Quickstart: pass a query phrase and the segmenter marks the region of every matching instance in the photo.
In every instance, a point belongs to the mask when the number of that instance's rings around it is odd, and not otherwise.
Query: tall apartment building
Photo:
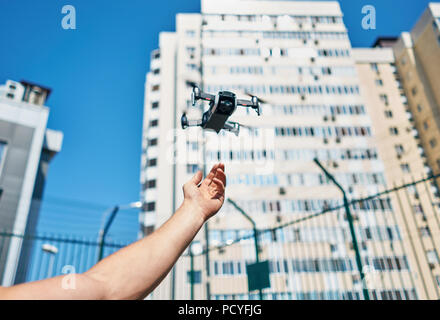
[[[141,217],[144,233],[148,234],[167,219],[182,201],[181,186],[199,169],[220,161],[226,164],[227,178],[227,196],[237,202],[256,222],[259,229],[269,228],[341,203],[341,193],[323,174],[313,161],[316,157],[334,173],[351,198],[358,198],[382,190],[389,177],[385,175],[386,151],[378,142],[370,110],[360,83],[370,80],[358,77],[359,61],[355,60],[339,4],[335,2],[298,1],[202,0],[202,14],[177,14],[176,32],[160,33],[159,49],[152,53],[151,69],[146,78],[142,165],[141,174],[143,210]],[[271,288],[263,290],[266,298],[285,299],[362,299],[361,282],[352,274],[356,264],[352,247],[346,233],[348,226],[346,217],[339,213],[325,216],[299,224],[293,229],[279,230],[261,237],[261,258],[269,260],[271,268]],[[423,279],[415,275],[414,252],[401,245],[402,219],[384,219],[382,213],[393,211],[395,201],[382,208],[356,208],[356,223],[364,264],[382,265],[381,289],[371,290],[372,298],[432,298],[423,288]],[[256,293],[247,293],[246,264],[256,261],[251,241],[241,241],[230,249],[212,251],[206,259],[196,259],[197,281],[193,292],[195,299],[256,298]],[[245,99],[248,93],[264,99],[261,118],[251,110],[238,109],[231,119],[244,124],[238,137],[229,133],[202,132],[199,128],[180,129],[180,118],[183,112],[194,118],[201,116],[201,109],[190,107],[190,94],[194,84],[211,93],[229,89]],[[197,236],[195,242],[206,248],[252,234],[251,225],[230,205],[226,202],[222,209]],[[189,259],[181,259],[171,273],[151,296],[160,299],[176,299],[189,298],[190,286],[187,276]],[[313,272],[303,270],[301,265],[315,265]],[[423,163],[413,169],[423,168]]]
[[[399,185],[413,182],[414,180],[423,178],[431,172],[427,166],[424,152],[420,145],[419,135],[414,126],[414,120],[408,108],[407,98],[404,93],[395,62],[393,51],[390,46],[394,45],[389,38],[386,44],[387,48],[382,48],[383,44],[379,41],[376,48],[359,48],[353,49],[353,56],[355,60],[365,104],[372,121],[372,127],[379,155],[384,164],[386,180]],[[440,238],[436,235],[440,234],[440,227],[438,213],[438,208],[433,208],[431,204],[440,202],[430,185],[428,191],[425,187],[417,188],[418,201],[412,200],[411,204],[418,203],[416,209],[405,201],[399,201],[399,194],[392,194],[391,198],[394,210],[398,218],[409,259],[415,265],[414,269],[422,280],[419,290],[423,292],[427,298],[436,298],[438,289],[437,280],[440,274],[432,255],[437,256],[440,248]]]
[[[411,32],[403,32],[397,42],[393,47],[397,68],[402,82],[403,88],[408,98],[408,104],[415,121],[415,126],[419,132],[421,144],[425,151],[428,163],[434,174],[440,174],[440,78],[440,3],[430,3],[428,7],[414,27]]]
[[[38,218],[46,178],[49,164],[54,155],[61,150],[63,136],[61,132],[47,129],[47,122],[50,109],[44,105],[50,93],[50,89],[24,81],[18,82],[8,80],[6,84],[0,87],[0,220],[0,228],[2,232],[13,233],[17,235],[27,235],[34,234]],[[8,237],[2,236],[2,242],[0,254],[0,278],[5,286],[24,282],[31,252],[31,244],[29,244],[20,237]]]

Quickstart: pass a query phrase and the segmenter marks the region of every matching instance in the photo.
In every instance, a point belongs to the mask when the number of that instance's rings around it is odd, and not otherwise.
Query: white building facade
[[[147,76],[146,84],[141,181],[144,209],[141,218],[144,234],[149,233],[168,219],[182,201],[181,187],[199,168],[209,170],[212,164],[220,161],[225,163],[227,178],[226,196],[234,200],[256,221],[258,229],[271,228],[341,204],[341,193],[324,175],[313,160],[317,158],[332,172],[352,199],[378,192],[385,184],[384,166],[378,155],[370,118],[364,104],[350,42],[338,2],[202,0],[202,14],[177,14],[176,32],[160,34],[159,49],[152,53],[151,69]],[[271,288],[263,290],[264,297],[271,299],[363,299],[362,284],[356,274],[356,264],[346,217],[340,210],[324,217],[267,233],[260,237],[260,260],[269,260],[271,269]],[[188,280],[189,258],[182,258],[171,273],[151,296],[156,299],[189,299],[191,293],[195,299],[241,299],[258,298],[258,294],[247,290],[246,265],[256,261],[251,237],[222,250],[215,250],[194,259],[195,283],[192,289]],[[382,299],[388,295],[411,299],[418,297],[404,250],[391,252],[380,246],[369,247],[364,231],[372,227],[377,238],[391,242],[398,240],[399,228],[396,221],[387,221],[387,230],[382,220],[376,220],[376,212],[361,210],[354,215],[364,264],[390,259],[389,272],[403,279],[398,287],[392,282],[382,281],[380,289],[370,291],[375,298]],[[238,109],[231,119],[244,124],[238,137],[230,133],[202,132],[200,128],[180,129],[180,117],[184,111],[193,119],[201,116],[200,107],[190,107],[190,95],[194,84],[212,95],[222,90],[233,91],[240,99],[255,95],[262,99],[262,114],[259,118],[253,110]],[[233,243],[238,238],[252,235],[252,226],[228,202],[195,239],[203,248]],[[314,271],[301,269],[303,264],[316,264]],[[396,264],[406,265],[396,271]]]

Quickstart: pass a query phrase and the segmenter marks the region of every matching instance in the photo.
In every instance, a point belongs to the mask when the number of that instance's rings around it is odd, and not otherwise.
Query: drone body
[[[185,129],[191,126],[200,126],[204,129],[212,130],[218,133],[223,129],[234,133],[238,136],[240,127],[239,123],[228,121],[228,119],[235,111],[238,105],[239,106],[254,108],[259,116],[260,114],[259,98],[252,96],[252,100],[247,100],[237,99],[234,93],[227,91],[220,91],[217,96],[204,93],[197,87],[193,87],[192,98],[192,104],[194,107],[198,100],[202,100],[209,101],[210,107],[203,115],[201,120],[191,121],[188,120],[185,113],[182,115],[181,122],[182,128]]]

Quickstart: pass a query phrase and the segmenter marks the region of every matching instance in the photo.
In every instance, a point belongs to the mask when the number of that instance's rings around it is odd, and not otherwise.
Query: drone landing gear
[[[240,124],[235,122],[231,122],[229,121],[227,122],[226,122],[223,128],[225,130],[235,134],[237,136],[239,135],[240,129]]]

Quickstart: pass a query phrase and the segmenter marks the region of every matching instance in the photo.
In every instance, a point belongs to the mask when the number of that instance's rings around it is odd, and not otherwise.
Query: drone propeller
[[[267,101],[260,98],[247,91],[245,91],[245,94],[250,97],[252,98],[256,97],[254,98],[257,98],[258,102],[264,104],[270,104]]]
[[[257,129],[257,127],[253,126],[246,125],[240,124],[240,126],[248,129]]]

